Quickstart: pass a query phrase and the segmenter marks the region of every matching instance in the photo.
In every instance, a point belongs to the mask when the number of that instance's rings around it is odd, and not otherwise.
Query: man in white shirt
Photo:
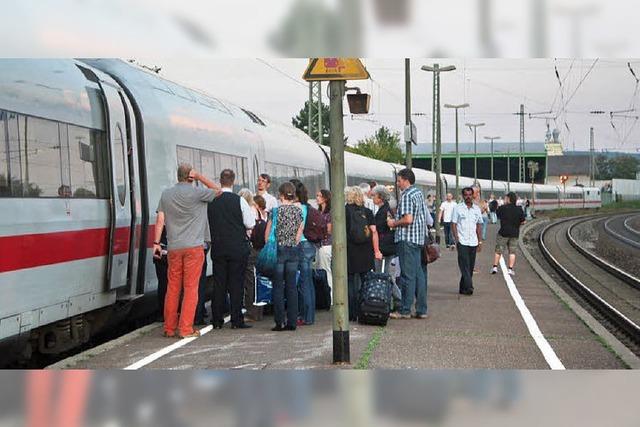
[[[446,201],[442,202],[440,206],[439,217],[439,222],[443,224],[444,228],[445,239],[445,243],[448,248],[453,250],[455,247],[453,237],[451,231],[451,222],[452,214],[456,204],[451,193],[446,194]]]
[[[461,277],[459,285],[459,293],[463,295],[472,295],[474,290],[472,279],[475,263],[476,253],[480,252],[482,243],[481,234],[481,226],[483,222],[482,214],[480,209],[477,205],[473,203],[473,196],[474,192],[472,188],[467,187],[462,190],[464,202],[457,205],[452,214],[452,229],[454,237],[457,243],[458,263],[461,273]]]
[[[271,212],[272,208],[277,207],[278,202],[275,197],[268,193],[268,191],[271,185],[271,179],[269,175],[265,173],[259,175],[257,182],[257,195],[261,196],[265,199],[266,205],[266,212],[269,213]]]

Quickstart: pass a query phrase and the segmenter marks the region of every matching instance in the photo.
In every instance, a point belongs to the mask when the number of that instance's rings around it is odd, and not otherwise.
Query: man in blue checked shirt
[[[427,315],[426,288],[426,279],[421,264],[421,253],[425,240],[428,214],[425,206],[425,202],[422,192],[414,186],[415,176],[411,170],[405,168],[397,173],[397,186],[402,192],[395,219],[388,218],[387,223],[390,228],[395,229],[395,241],[400,264],[401,275],[398,281],[402,292],[402,305],[399,313],[392,313],[391,317],[395,319],[407,319],[411,317],[411,310],[414,300],[414,295],[417,299],[415,317],[419,319],[425,319]]]
[[[459,285],[459,293],[463,295],[472,295],[474,290],[472,280],[473,272],[475,265],[476,253],[480,252],[482,243],[481,234],[481,225],[483,222],[481,210],[473,201],[474,195],[474,191],[472,187],[467,187],[462,190],[464,202],[457,205],[452,214],[452,232],[457,245],[458,263],[461,273],[461,277]]]

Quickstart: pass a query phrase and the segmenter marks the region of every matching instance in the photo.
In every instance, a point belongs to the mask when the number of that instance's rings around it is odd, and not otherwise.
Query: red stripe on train
[[[108,228],[96,228],[91,229],[21,235],[0,237],[0,273],[5,272],[91,258],[108,255],[108,243],[109,232]],[[128,252],[130,240],[130,227],[121,227],[116,229],[114,239],[114,254],[118,255]],[[154,225],[150,225],[147,243],[147,247],[151,247],[154,239]]]

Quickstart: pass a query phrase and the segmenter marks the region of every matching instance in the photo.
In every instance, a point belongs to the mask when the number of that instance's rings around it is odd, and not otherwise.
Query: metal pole
[[[510,147],[508,148],[507,159],[507,191],[510,192]]]
[[[477,182],[477,127],[474,127],[474,183]]]
[[[405,121],[407,126],[411,126],[411,99],[410,76],[410,58],[405,58],[405,115],[406,119]],[[412,142],[408,141],[406,144],[406,160],[405,162],[408,169],[412,169]]]
[[[455,122],[456,130],[455,134],[456,138],[455,144],[456,158],[456,167],[455,165],[456,173],[456,194],[460,193],[459,192],[459,187],[460,167],[460,163],[459,144],[459,140],[458,117],[458,108],[455,108]]]
[[[442,198],[441,163],[441,132],[440,87],[440,79],[439,64],[434,64],[434,116],[435,120],[434,121],[436,128],[436,136],[435,140],[436,146],[436,189],[435,212],[439,212]],[[436,214],[435,223],[435,231],[438,238],[440,237],[440,222]]]
[[[331,81],[329,85],[330,91],[330,134],[331,162],[330,169],[333,206],[331,210],[332,230],[332,267],[333,289],[333,363],[350,363],[349,331],[348,312],[346,233],[345,204],[344,190],[345,185],[343,112],[343,99],[345,88],[345,81]]]
[[[520,117],[520,141],[519,152],[520,150],[519,157],[519,182],[526,182],[525,169],[525,160],[524,156],[525,150],[525,140],[524,117],[524,104],[521,104],[519,113]]]
[[[317,124],[318,122],[318,144],[323,145],[323,134],[322,111],[322,81],[317,81],[318,88],[318,100],[317,109],[318,119]]]
[[[590,187],[594,187],[595,185],[595,173],[594,152],[594,129],[592,126],[590,129]]]
[[[313,139],[312,131],[313,117],[313,82],[308,82],[309,88],[309,95],[307,107],[308,113],[308,134],[311,139]]]
[[[494,190],[494,139],[491,139],[491,172],[490,170],[491,176],[491,191],[493,194]]]

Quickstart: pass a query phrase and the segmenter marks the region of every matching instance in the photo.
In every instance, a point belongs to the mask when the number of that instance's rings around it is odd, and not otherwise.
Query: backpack
[[[371,231],[369,227],[369,222],[364,208],[360,207],[356,207],[349,210],[350,214],[350,226],[348,232],[348,239],[351,243],[360,244],[371,241]]]
[[[306,220],[303,232],[304,235],[307,240],[313,243],[319,243],[327,236],[327,224],[320,211],[309,205],[307,205],[307,213]]]
[[[251,232],[251,236],[250,238],[253,248],[257,250],[261,249],[266,245],[265,239],[265,235],[267,224],[267,222],[259,215]]]

